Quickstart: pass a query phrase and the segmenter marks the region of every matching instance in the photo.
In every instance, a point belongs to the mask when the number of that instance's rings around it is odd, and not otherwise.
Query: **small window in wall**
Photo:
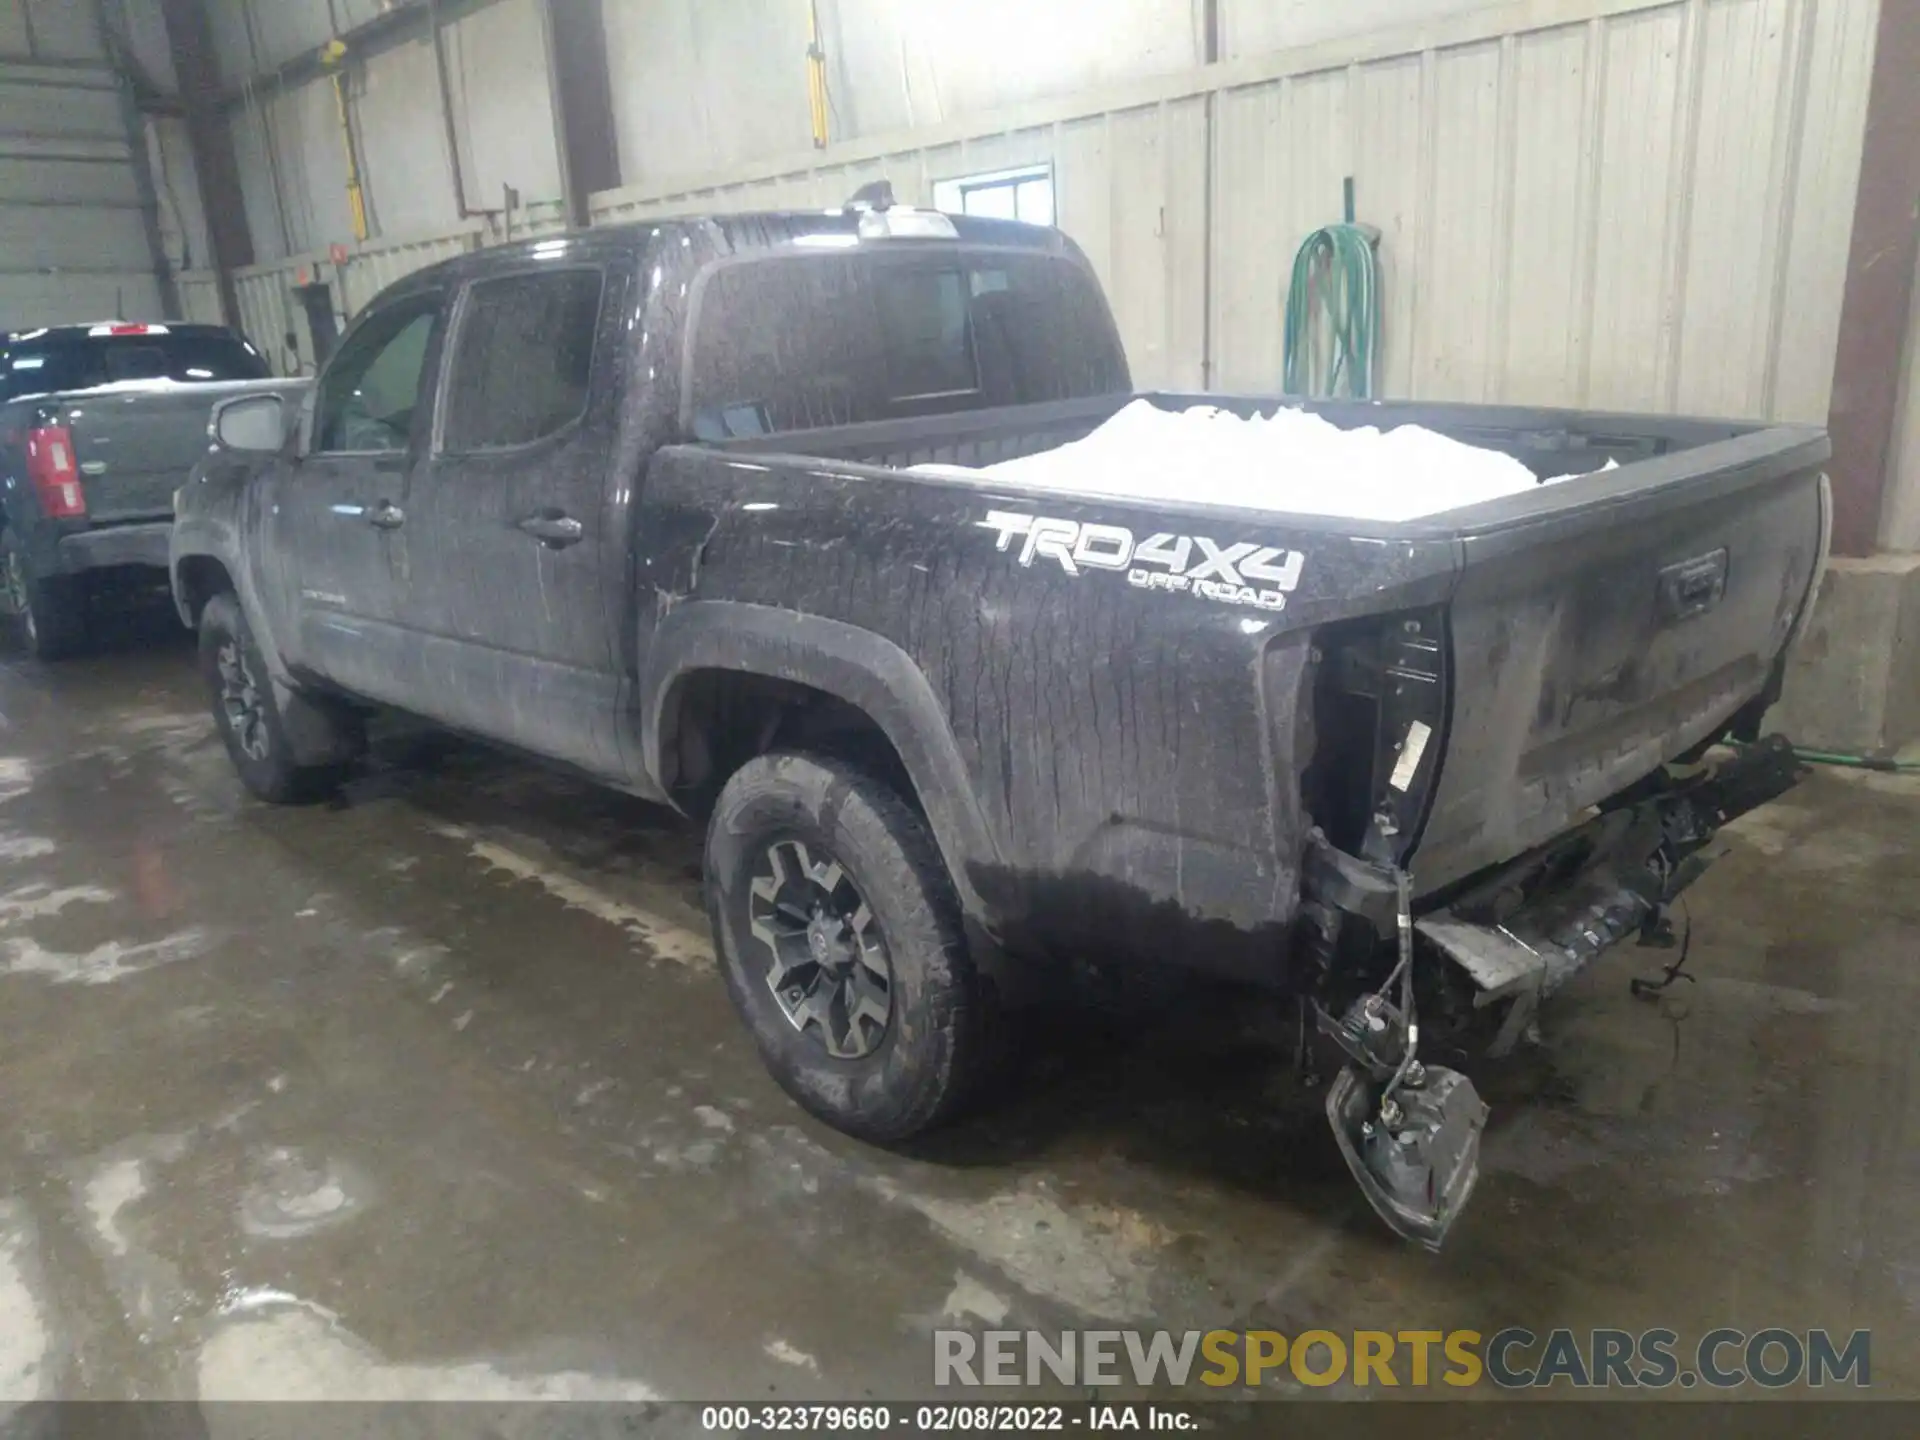
[[[934,182],[934,208],[947,213],[1011,220],[1046,226],[1055,224],[1054,181],[1051,164],[955,178]]]

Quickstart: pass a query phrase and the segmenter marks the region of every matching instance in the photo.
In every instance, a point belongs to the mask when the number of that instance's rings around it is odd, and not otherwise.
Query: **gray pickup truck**
[[[257,350],[230,331],[218,326],[107,321],[10,333],[0,338],[0,605],[15,622],[30,650],[40,658],[58,659],[84,646],[94,606],[115,591],[165,584],[172,495],[206,451],[208,415],[215,400],[278,386]]]
[[[706,893],[722,974],[767,1066],[799,1103],[854,1135],[896,1141],[952,1114],[1003,1050],[993,1018],[1065,969],[1203,968],[1292,998],[1342,1066],[1325,1095],[1333,1131],[1362,1190],[1397,1232],[1436,1245],[1473,1186],[1485,1106],[1447,1057],[1512,1041],[1543,996],[1613,943],[1668,938],[1665,908],[1698,873],[1716,827],[1795,782],[1791,750],[1758,734],[1816,590],[1827,530],[1826,436],[1808,428],[1476,406],[1318,404],[1336,426],[1418,424],[1515,457],[1553,485],[1415,520],[1368,523],[1245,505],[1065,492],[948,469],[1031,455],[1085,436],[1136,398],[1106,300],[1076,247],[1056,230],[875,206],[846,212],[737,216],[601,229],[468,255],[408,277],[368,305],[298,409],[275,396],[228,400],[215,412],[216,449],[180,497],[171,564],[180,615],[197,628],[214,721],[246,786],[274,802],[320,794],[356,755],[367,710],[391,705],[667,803],[706,825]],[[1281,399],[1147,396],[1152,405],[1272,412]],[[1754,742],[1717,764],[1708,748],[1725,735]]]

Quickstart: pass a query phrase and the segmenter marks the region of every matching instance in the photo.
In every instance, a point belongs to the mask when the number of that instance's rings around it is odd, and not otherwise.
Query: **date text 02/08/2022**
[[[1133,1403],[1062,1405],[919,1404],[914,1406],[872,1403],[850,1404],[709,1405],[702,1408],[701,1421],[703,1431],[741,1435],[788,1432],[926,1434],[1052,1432],[1115,1433],[1127,1431],[1183,1432],[1200,1428],[1202,1422],[1190,1410],[1179,1407]]]

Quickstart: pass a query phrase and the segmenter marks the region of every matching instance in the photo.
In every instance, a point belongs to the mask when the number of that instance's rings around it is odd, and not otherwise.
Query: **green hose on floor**
[[[1796,758],[1806,763],[1867,770],[1885,773],[1920,773],[1920,762],[1902,761],[1896,759],[1864,756],[1793,746],[1793,753]],[[1743,748],[1742,742],[1729,740],[1724,742],[1736,748]]]
[[[1283,359],[1283,388],[1288,395],[1370,398],[1377,392],[1376,367],[1380,328],[1380,289],[1375,230],[1344,222],[1316,230],[1303,242],[1294,259],[1286,304]]]
[[[1795,746],[1794,751],[1796,758],[1809,763],[1863,769],[1891,773],[1920,773],[1920,763],[1870,757],[1807,749]]]

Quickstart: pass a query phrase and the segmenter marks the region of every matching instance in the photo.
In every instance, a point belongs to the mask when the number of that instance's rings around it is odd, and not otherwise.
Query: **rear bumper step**
[[[134,565],[156,567],[164,571],[169,566],[169,547],[172,527],[170,521],[149,522],[109,525],[64,535],[58,540],[57,551],[61,572],[70,574],[97,569]]]
[[[1514,1000],[1489,1054],[1498,1056],[1512,1049],[1542,1001],[1608,948],[1631,936],[1655,937],[1666,906],[1701,874],[1713,857],[1704,849],[1725,823],[1787,792],[1806,771],[1783,736],[1773,736],[1683,780],[1662,775],[1644,794],[1502,868],[1444,907],[1417,920],[1415,928],[1461,969],[1474,985],[1476,1006]]]

